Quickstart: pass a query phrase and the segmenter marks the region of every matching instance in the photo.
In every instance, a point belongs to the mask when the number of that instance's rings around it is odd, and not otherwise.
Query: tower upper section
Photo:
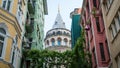
[[[58,13],[56,18],[55,21],[55,22],[52,28],[54,29],[55,28],[66,28],[65,25],[65,24],[60,14],[60,10],[58,8]]]

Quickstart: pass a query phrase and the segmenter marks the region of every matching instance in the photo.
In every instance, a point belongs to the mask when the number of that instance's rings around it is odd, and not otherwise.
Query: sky
[[[45,22],[44,26],[45,24],[44,29],[45,32],[44,33],[46,36],[46,32],[51,29],[52,29],[52,27],[55,21],[58,11],[58,7],[59,5],[60,13],[61,15],[64,22],[65,22],[66,28],[70,30],[71,28],[71,21],[70,14],[73,10],[74,11],[75,8],[81,8],[82,6],[82,4],[83,0],[47,0],[48,14],[49,15],[45,15]]]

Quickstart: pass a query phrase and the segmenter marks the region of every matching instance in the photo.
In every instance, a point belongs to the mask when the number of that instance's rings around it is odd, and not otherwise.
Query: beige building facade
[[[23,25],[24,20],[23,19],[25,18],[22,18],[26,15],[24,15],[27,10],[24,9],[27,7],[27,0],[0,0],[0,68],[20,68],[20,63],[22,56],[22,47],[21,49],[22,45],[21,47],[22,41],[22,33],[24,30],[22,29],[24,29]]]
[[[110,68],[120,68],[120,0],[101,0],[101,4],[103,17],[104,18],[105,28],[107,36],[109,46],[111,58],[111,63]]]

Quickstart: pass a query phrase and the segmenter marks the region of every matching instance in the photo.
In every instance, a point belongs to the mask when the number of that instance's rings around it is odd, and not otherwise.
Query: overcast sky
[[[58,11],[58,4],[60,8],[60,13],[64,22],[65,22],[66,28],[70,30],[71,29],[71,25],[70,12],[71,12],[75,9],[73,8],[81,8],[82,6],[82,4],[83,0],[47,0],[48,11],[48,15],[45,16],[45,22],[44,26],[45,24],[44,32],[45,30],[45,34],[46,36],[46,32],[51,29],[52,29],[52,27],[55,21]]]

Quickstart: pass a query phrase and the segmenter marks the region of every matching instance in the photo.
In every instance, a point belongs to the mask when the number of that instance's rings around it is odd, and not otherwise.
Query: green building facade
[[[78,12],[79,10],[79,8],[77,8],[72,12],[71,11],[70,16],[72,20],[71,29],[71,41],[72,45],[71,48],[74,48],[75,44],[77,41],[77,40],[80,36],[81,29],[80,22],[80,13]]]
[[[48,14],[47,9],[47,0],[35,0],[33,1],[34,3],[34,10],[35,8],[34,17],[34,24],[33,29],[34,29],[31,36],[32,36],[32,40],[31,49],[35,49],[42,50],[43,49],[44,35],[44,15],[47,15]]]

